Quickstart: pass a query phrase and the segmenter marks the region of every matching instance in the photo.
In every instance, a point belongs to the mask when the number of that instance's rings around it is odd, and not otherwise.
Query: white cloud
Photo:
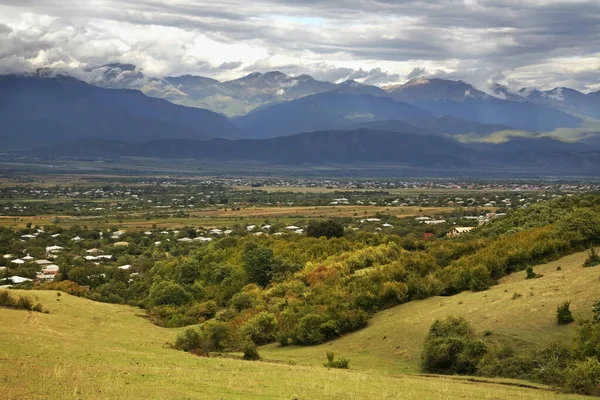
[[[566,86],[587,90],[600,89],[600,3],[593,1],[542,0],[523,2],[512,0],[440,0],[436,1],[338,0],[311,1],[293,0],[261,0],[250,2],[239,0],[176,0],[165,2],[149,0],[0,0],[0,71],[12,72],[45,66],[72,71],[113,62],[135,63],[149,76],[192,74],[206,75],[220,79],[230,79],[254,70],[264,71],[276,69],[295,74],[314,74],[316,78],[334,80],[353,79],[376,84],[393,83],[424,74],[465,80],[484,89],[496,81],[512,86],[537,86],[543,88]]]

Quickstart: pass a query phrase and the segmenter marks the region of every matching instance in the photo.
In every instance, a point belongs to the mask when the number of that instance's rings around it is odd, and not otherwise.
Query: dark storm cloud
[[[0,66],[8,59],[19,59],[25,64],[42,50],[45,59],[60,60],[66,64],[76,61],[86,64],[98,62],[104,57],[119,59],[119,53],[130,62],[160,65],[160,70],[190,72],[197,60],[185,61],[191,52],[189,43],[180,43],[183,39],[174,37],[172,45],[157,45],[162,38],[151,37],[126,46],[119,43],[131,26],[178,28],[184,35],[202,35],[216,42],[230,45],[243,44],[264,50],[266,57],[281,58],[279,67],[258,59],[233,61],[228,57],[214,65],[214,69],[224,71],[246,71],[250,66],[294,70],[289,60],[295,58],[298,71],[311,73],[330,80],[360,79],[370,83],[399,78],[398,70],[411,77],[425,73],[418,66],[427,64],[432,73],[481,76],[482,82],[498,76],[517,76],[519,71],[540,65],[540,78],[544,83],[565,80],[557,59],[581,57],[583,63],[571,72],[579,88],[597,84],[598,54],[600,50],[600,1],[532,0],[440,0],[436,1],[346,0],[306,0],[252,1],[236,0],[208,1],[176,0],[167,3],[155,0],[63,0],[0,0]],[[38,24],[31,35],[15,34],[11,28],[24,13],[49,16],[58,19],[59,27]],[[117,32],[93,26],[105,22],[116,24],[122,28]],[[89,52],[85,45],[91,38],[98,48]],[[386,68],[376,67],[377,62],[386,63]],[[216,57],[214,48],[210,56]]]

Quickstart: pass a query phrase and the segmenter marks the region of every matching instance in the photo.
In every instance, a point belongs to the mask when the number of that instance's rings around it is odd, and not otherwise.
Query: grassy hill
[[[3,340],[0,355],[0,374],[2,398],[9,400],[24,399],[290,399],[431,399],[460,398],[471,399],[494,398],[545,399],[577,399],[582,397],[556,394],[544,389],[536,389],[505,385],[504,381],[473,382],[463,378],[420,376],[395,376],[366,371],[328,370],[321,366],[316,367],[244,361],[221,358],[203,358],[170,349],[165,344],[173,340],[177,331],[154,326],[141,316],[141,311],[127,306],[99,303],[51,291],[30,291],[14,293],[36,297],[50,313],[46,314],[0,309],[0,336]],[[318,364],[324,359],[323,348],[305,349],[314,354],[313,364]],[[344,340],[359,346],[357,336],[349,336],[331,346],[337,349]],[[378,330],[385,329],[380,323],[392,309],[372,323]],[[394,328],[389,331],[390,340],[400,329]],[[409,338],[407,330],[407,344],[421,340]],[[357,367],[362,366],[358,358],[352,357]],[[373,334],[371,341],[382,340]],[[341,352],[350,354],[351,348]],[[370,360],[382,352],[377,351]]]
[[[528,349],[557,340],[570,341],[575,325],[562,326],[556,325],[556,306],[567,300],[571,300],[571,309],[575,318],[591,316],[592,303],[600,298],[597,287],[600,282],[600,268],[581,268],[588,253],[580,252],[544,265],[534,267],[534,272],[545,275],[538,279],[526,280],[524,271],[505,277],[500,284],[482,292],[466,292],[450,297],[434,297],[419,301],[413,301],[381,312],[371,319],[367,328],[344,336],[332,342],[312,347],[280,347],[274,343],[259,350],[266,359],[283,360],[294,360],[300,365],[320,365],[326,351],[334,351],[337,356],[349,358],[353,367],[363,370],[370,370],[391,373],[415,373],[419,371],[423,341],[433,321],[449,315],[464,316],[481,336],[487,331],[488,335],[483,339],[489,343],[508,343],[521,349]],[[555,271],[559,265],[561,270]]]

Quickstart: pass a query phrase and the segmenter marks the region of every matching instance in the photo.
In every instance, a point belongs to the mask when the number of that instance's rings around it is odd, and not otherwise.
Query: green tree
[[[311,220],[308,224],[306,230],[306,235],[310,237],[314,237],[339,238],[344,235],[344,228],[342,224],[337,221],[333,219],[330,219],[325,221]]]
[[[191,294],[186,291],[181,285],[170,281],[161,281],[152,285],[148,298],[148,303],[152,306],[168,305],[169,306],[180,306],[189,302],[192,298]]]
[[[258,284],[262,286],[267,286],[270,282],[273,271],[276,267],[276,260],[275,260],[272,249],[253,243],[248,243],[244,248],[242,252],[243,270],[244,268],[250,282]]]
[[[557,315],[557,323],[560,325],[565,325],[570,323],[574,321],[574,319],[570,310],[570,302],[567,301],[557,306],[556,317]]]

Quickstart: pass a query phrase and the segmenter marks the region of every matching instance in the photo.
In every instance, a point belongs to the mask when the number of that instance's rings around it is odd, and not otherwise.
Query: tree
[[[266,287],[269,283],[273,272],[276,268],[276,260],[275,260],[272,249],[253,243],[248,243],[244,248],[242,253],[243,267],[248,276],[249,281]]]
[[[433,323],[425,340],[422,356],[422,364],[423,368],[426,372],[445,373],[470,374],[474,373],[478,364],[481,359],[487,352],[487,347],[484,342],[477,338],[474,331],[468,322],[464,318],[448,317],[444,320],[437,320]]]
[[[560,325],[565,325],[570,323],[574,321],[574,319],[570,310],[570,302],[567,301],[558,306],[557,305],[557,310],[556,314],[557,318],[557,323]]]
[[[192,298],[191,294],[186,291],[182,286],[176,283],[168,281],[161,281],[152,285],[148,298],[148,303],[152,306],[168,305],[169,306],[179,306],[188,303]]]
[[[333,219],[330,219],[325,221],[311,220],[308,224],[306,230],[306,235],[310,237],[315,237],[338,238],[343,237],[344,233],[344,228],[342,224],[337,221]]]

